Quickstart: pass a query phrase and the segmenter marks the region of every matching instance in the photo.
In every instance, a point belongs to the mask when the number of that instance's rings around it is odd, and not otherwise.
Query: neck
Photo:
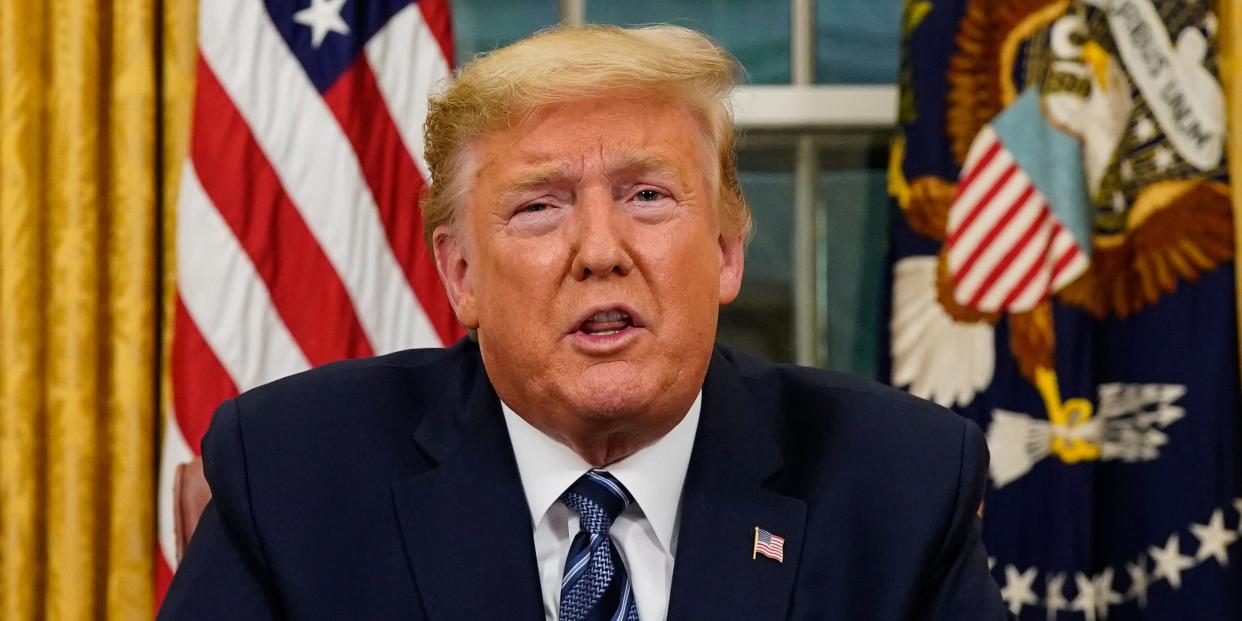
[[[666,424],[657,428],[629,431],[587,430],[583,433],[571,434],[561,433],[555,430],[541,430],[546,434],[567,446],[594,468],[602,468],[620,461],[657,441],[675,427],[685,416],[684,411],[681,416],[666,421]]]
[[[494,376],[492,382],[497,395],[511,410],[528,424],[547,436],[568,447],[593,467],[601,468],[617,462],[656,442],[680,423],[697,400],[702,388],[707,368],[697,373],[684,373],[652,390],[654,394],[650,399],[634,399],[629,395],[601,395],[589,392],[583,399],[582,390],[570,392],[542,389],[526,381],[504,381],[513,378]]]
[[[659,440],[684,420],[697,398],[697,390],[686,399],[678,399],[675,405],[669,404],[660,410],[626,414],[570,415],[556,415],[547,407],[528,407],[505,400],[506,404],[524,421],[545,435],[568,447],[594,468],[603,468],[626,458]]]

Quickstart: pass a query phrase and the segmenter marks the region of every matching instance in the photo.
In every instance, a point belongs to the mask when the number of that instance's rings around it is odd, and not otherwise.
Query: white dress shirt
[[[605,469],[624,485],[636,501],[617,517],[610,532],[630,578],[641,621],[665,620],[671,587],[680,518],[681,494],[699,420],[702,396],[701,391],[682,421],[659,440]],[[561,578],[571,544],[579,529],[578,515],[559,501],[560,495],[592,466],[566,446],[537,430],[502,402],[502,408],[534,527],[533,536],[546,620],[558,621]]]

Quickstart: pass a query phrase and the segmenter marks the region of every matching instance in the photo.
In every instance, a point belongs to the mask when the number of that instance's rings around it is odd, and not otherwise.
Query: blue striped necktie
[[[627,490],[606,471],[592,470],[580,477],[559,499],[579,516],[580,530],[572,542],[562,579],[559,612],[559,621],[639,621],[635,601],[628,575],[609,533],[614,520],[633,500]]]

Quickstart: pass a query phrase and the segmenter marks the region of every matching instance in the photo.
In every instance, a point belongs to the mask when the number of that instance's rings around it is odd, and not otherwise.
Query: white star
[[[1232,501],[1235,509],[1239,514],[1239,524],[1237,528],[1238,532],[1242,533],[1242,498],[1237,498]]]
[[[1096,576],[1094,580],[1095,602],[1097,612],[1101,619],[1107,619],[1110,606],[1122,603],[1123,599],[1120,594],[1112,589],[1114,574],[1114,569],[1110,566],[1100,574]]]
[[[1147,593],[1150,582],[1146,569],[1146,561],[1144,557],[1140,556],[1137,563],[1127,563],[1126,567],[1131,583],[1130,587],[1126,594],[1126,598],[1132,598],[1136,600],[1140,608],[1145,608],[1147,605]]]
[[[1149,553],[1155,565],[1152,577],[1158,579],[1163,578],[1168,580],[1170,584],[1175,590],[1180,588],[1181,580],[1181,572],[1194,566],[1194,560],[1190,557],[1181,555],[1178,535],[1174,534],[1170,536],[1164,548],[1149,546]]]
[[[1086,621],[1095,621],[1097,616],[1096,589],[1095,584],[1088,577],[1081,573],[1075,574],[1075,580],[1077,591],[1077,595],[1070,605],[1070,609],[1074,611],[1079,611],[1083,613]]]
[[[1148,118],[1144,117],[1137,122],[1134,126],[1135,137],[1141,142],[1146,142],[1155,136],[1156,131],[1153,122]]]
[[[1066,579],[1066,574],[1055,574],[1049,576],[1046,581],[1046,593],[1044,604],[1047,614],[1048,621],[1054,621],[1058,615],[1058,611],[1064,610],[1068,607],[1068,602],[1063,595],[1063,586]]]
[[[1155,148],[1152,156],[1153,162],[1159,172],[1163,172],[1173,165],[1173,153],[1168,149],[1162,146]]]
[[[992,570],[996,564],[997,560],[996,557],[989,556],[987,559],[988,565],[989,570]],[[1242,498],[1237,501],[1242,507]]]
[[[1001,591],[1001,598],[1008,603],[1010,611],[1017,616],[1020,612],[1023,606],[1035,606],[1039,600],[1032,590],[1032,586],[1038,572],[1034,566],[1021,573],[1012,565],[1006,565],[1005,570],[1006,582],[1005,586]]]
[[[1223,567],[1228,565],[1228,546],[1238,539],[1238,533],[1224,528],[1223,511],[1218,508],[1213,513],[1207,525],[1193,524],[1189,527],[1195,537],[1199,539],[1199,548],[1195,557],[1197,561],[1203,561],[1209,557],[1213,557]]]
[[[326,37],[329,31],[344,35],[349,35],[350,31],[348,24],[344,21],[340,14],[342,7],[346,0],[311,0],[310,6],[294,14],[293,21],[312,28],[312,46],[317,49]]]

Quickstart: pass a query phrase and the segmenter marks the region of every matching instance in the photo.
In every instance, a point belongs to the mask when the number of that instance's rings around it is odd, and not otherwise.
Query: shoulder
[[[345,394],[352,397],[358,388],[375,388],[396,376],[420,378],[427,380],[429,384],[434,384],[434,379],[427,376],[442,372],[446,363],[461,355],[460,346],[447,349],[440,348],[410,349],[375,357],[338,361],[272,381],[244,393],[238,399],[243,403],[257,404],[263,402],[282,401],[291,398],[333,399]]]
[[[810,432],[818,429],[845,432],[863,431],[876,442],[912,440],[923,446],[932,438],[959,440],[965,434],[979,431],[974,423],[936,404],[869,379],[842,373],[792,365],[770,363],[736,351],[720,348],[721,354],[734,365],[750,393],[762,409],[767,409],[778,427]],[[855,441],[868,441],[863,437],[850,437]]]
[[[205,473],[220,509],[233,520],[246,520],[263,532],[293,535],[311,527],[306,515],[338,516],[342,501],[351,508],[347,515],[382,516],[390,483],[425,469],[428,463],[414,445],[414,432],[427,414],[460,397],[462,384],[473,383],[481,369],[477,348],[461,342],[447,349],[408,350],[382,356],[330,364],[262,385],[220,405],[201,446]]]
[[[259,386],[219,406],[203,443],[204,460],[210,480],[213,462],[243,464],[252,475],[268,471],[283,474],[312,471],[339,466],[347,470],[357,470],[369,464],[385,469],[394,467],[411,453],[412,435],[424,415],[443,400],[457,397],[461,384],[471,382],[480,370],[477,348],[461,343],[446,349],[412,349],[372,358],[332,363]]]
[[[396,415],[404,419],[415,417],[441,397],[451,382],[448,378],[474,351],[469,345],[460,344],[446,349],[411,349],[376,357],[335,362],[261,385],[237,397],[234,403],[246,431],[277,430],[284,434],[297,429],[316,427],[358,426],[386,416]]]
[[[784,455],[786,471],[797,472],[798,481],[829,480],[847,474],[846,484],[878,492],[886,490],[898,494],[921,488],[936,487],[948,493],[962,486],[973,488],[982,485],[988,461],[987,446],[977,424],[936,404],[864,378],[817,369],[769,363],[741,353],[721,348],[720,353],[735,367],[762,420],[770,424]]]

